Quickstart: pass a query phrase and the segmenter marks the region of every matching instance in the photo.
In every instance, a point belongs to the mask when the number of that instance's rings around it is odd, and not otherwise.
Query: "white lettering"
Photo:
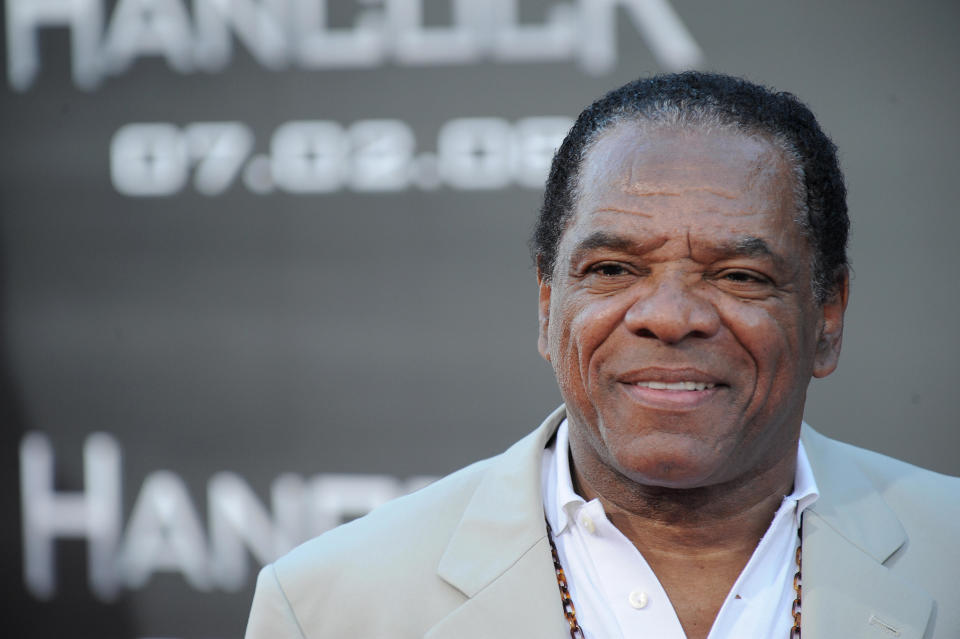
[[[511,180],[516,159],[516,147],[510,125],[507,121],[497,118],[462,118],[449,121],[439,131],[437,144],[441,176],[453,187],[467,189],[494,189],[506,187]]]
[[[693,67],[701,62],[703,55],[699,47],[668,0],[632,0],[630,4],[634,20],[644,39],[662,67],[670,71],[677,71]]]
[[[373,67],[383,61],[387,44],[383,35],[385,29],[383,12],[371,10],[361,12],[353,29],[328,29],[327,0],[298,1],[295,6],[295,17],[293,21],[294,38],[298,60],[302,66],[309,69],[330,68]]]
[[[211,586],[206,546],[202,527],[188,493],[187,487],[181,478],[169,471],[156,471],[146,478],[134,506],[122,545],[120,564],[123,578],[128,587],[143,587],[155,572],[164,571],[179,572],[196,590],[207,591]]]
[[[259,63],[268,69],[277,70],[284,68],[288,62],[286,38],[287,0],[265,0],[258,2],[251,0],[195,0],[195,12],[197,36],[195,52],[197,64],[210,71],[220,70],[228,64],[232,56],[231,28]]]
[[[292,121],[279,126],[271,139],[271,167],[273,178],[278,186],[294,193],[323,193],[338,190],[345,179],[348,166],[346,161],[349,155],[349,141],[342,127],[335,122],[321,121]]]
[[[290,121],[278,126],[270,141],[270,154],[250,156],[255,144],[252,129],[242,122],[194,122],[182,128],[170,123],[129,123],[117,130],[110,143],[111,180],[119,193],[135,197],[161,197],[176,195],[188,184],[192,167],[195,190],[208,197],[223,194],[242,174],[242,183],[253,192],[265,193],[277,188],[296,194],[326,194],[347,187],[359,192],[395,191],[410,188],[434,189],[444,186],[460,189],[499,189],[515,184],[530,188],[541,188],[548,173],[552,158],[573,121],[563,117],[532,117],[519,120],[515,125],[500,118],[456,118],[440,126],[436,152],[416,152],[417,142],[411,125],[396,119],[359,120],[346,128],[336,122],[323,120]]]
[[[50,599],[56,592],[55,540],[59,538],[86,538],[89,551],[89,581],[92,593],[103,602],[115,599],[121,587],[142,588],[156,572],[179,572],[191,587],[205,592],[214,587],[232,592],[250,584],[250,559],[261,565],[271,561],[309,538],[365,513],[391,499],[429,484],[436,478],[418,475],[403,482],[385,475],[319,474],[308,482],[294,474],[282,474],[271,484],[269,513],[242,476],[225,471],[214,475],[207,484],[210,547],[206,543],[204,530],[183,479],[168,470],[148,474],[135,501],[126,530],[121,541],[121,448],[112,436],[98,432],[87,437],[83,450],[84,492],[54,492],[54,453],[48,436],[40,433],[27,433],[20,445],[21,491],[24,553],[24,576],[28,591],[38,598]]]
[[[36,31],[42,26],[65,26],[71,31],[72,71],[74,81],[80,88],[91,89],[98,83],[101,73],[98,49],[103,23],[103,9],[101,0],[6,0],[7,53],[9,82],[14,90],[24,91],[31,86],[40,67]]]
[[[463,64],[479,61],[485,39],[487,11],[483,4],[472,0],[452,0],[453,24],[449,27],[423,27],[422,0],[394,0],[387,5],[391,26],[395,33],[396,41],[395,55],[400,63],[412,65],[436,63],[443,64]]]
[[[208,501],[213,577],[222,588],[229,591],[239,590],[248,583],[249,570],[247,548],[261,565],[271,562],[305,539],[302,507],[304,495],[304,480],[292,475],[283,475],[273,483],[272,498],[275,519],[271,521],[270,517],[248,484],[237,474],[224,472],[213,476],[208,486]]]
[[[623,8],[663,69],[674,71],[692,67],[702,62],[703,53],[668,0],[579,0],[548,5],[542,24],[520,23],[517,0],[449,0],[450,24],[442,26],[424,24],[424,0],[361,0],[351,27],[334,28],[330,25],[327,0],[192,0],[193,12],[189,13],[184,0],[118,0],[103,37],[103,0],[7,0],[8,73],[12,88],[21,91],[30,88],[40,68],[36,31],[45,26],[67,27],[72,35],[72,63],[74,82],[83,89],[93,89],[105,73],[120,73],[128,69],[136,58],[150,55],[163,57],[174,72],[220,71],[232,61],[234,35],[266,70],[282,70],[292,63],[306,69],[375,67],[391,59],[402,65],[476,64],[488,58],[500,62],[539,62],[576,60],[588,74],[605,74],[615,67],[617,59],[617,14]]]
[[[493,49],[495,59],[507,62],[537,62],[569,59],[574,55],[577,38],[577,14],[569,4],[561,4],[550,7],[545,25],[518,25],[518,0],[495,0],[491,5],[494,23],[492,32],[494,40]]]
[[[120,447],[113,438],[103,433],[92,434],[86,440],[83,451],[85,492],[54,493],[54,455],[49,439],[41,433],[28,433],[22,441],[20,449],[22,518],[24,549],[24,575],[28,590],[37,597],[45,599],[52,597],[56,590],[54,540],[58,537],[86,538],[88,543],[88,573],[91,590],[101,599],[110,600],[116,595],[118,585],[114,559],[120,527],[121,507]]]
[[[548,176],[554,154],[561,144],[572,124],[570,118],[556,117],[529,117],[516,122],[516,136],[518,148],[516,174],[518,184],[532,188],[542,188]]]
[[[104,58],[110,72],[119,73],[126,70],[137,56],[155,55],[164,57],[173,70],[183,73],[192,71],[194,67],[191,52],[193,41],[189,16],[180,0],[120,0],[114,10],[104,44]]]
[[[667,71],[678,71],[695,66],[702,61],[702,52],[681,20],[667,0],[580,0],[582,32],[578,35],[581,46],[581,63],[588,72],[599,75],[611,71],[615,65],[617,57],[616,28],[616,8],[621,6],[627,9],[658,62]]]
[[[195,162],[194,184],[198,192],[207,195],[216,195],[226,190],[240,171],[244,162],[252,151],[254,143],[253,133],[247,125],[239,122],[192,123],[184,130],[184,137],[190,158]]]
[[[351,168],[349,176],[350,187],[358,191],[386,191],[406,189],[410,181],[411,173],[410,168],[416,143],[413,132],[407,124],[401,121],[389,119],[363,120],[353,124],[348,131],[353,151]]]
[[[189,172],[189,157],[187,145],[177,127],[164,123],[133,123],[122,126],[114,135],[111,141],[111,179],[116,189],[121,193],[132,196],[163,196],[175,194],[187,183]],[[204,185],[208,182],[198,178],[198,183]]]

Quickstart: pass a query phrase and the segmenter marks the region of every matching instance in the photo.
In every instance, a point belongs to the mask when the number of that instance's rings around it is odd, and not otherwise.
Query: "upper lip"
[[[716,376],[695,368],[688,367],[680,368],[647,367],[640,369],[634,370],[622,375],[617,378],[620,383],[635,384],[642,382],[652,382],[673,383],[690,381],[691,382],[719,385],[724,384],[722,380]]]

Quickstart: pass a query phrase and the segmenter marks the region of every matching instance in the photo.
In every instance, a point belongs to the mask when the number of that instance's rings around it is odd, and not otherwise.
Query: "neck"
[[[633,481],[593,457],[578,457],[576,442],[571,438],[571,457],[575,490],[587,499],[599,498],[609,519],[639,550],[665,590],[687,637],[699,639],[707,636],[726,598],[769,526],[785,495],[791,493],[796,471],[796,446],[779,448],[793,451],[746,475],[713,485],[681,489],[644,485]]]
[[[784,497],[791,493],[796,470],[796,454],[785,456],[764,470],[719,484],[686,489],[667,488],[637,484],[610,468],[602,465],[577,464],[573,455],[572,464],[574,487],[587,500],[599,498],[611,522],[644,553],[660,550],[670,553],[706,555],[726,551],[751,553],[771,522]]]

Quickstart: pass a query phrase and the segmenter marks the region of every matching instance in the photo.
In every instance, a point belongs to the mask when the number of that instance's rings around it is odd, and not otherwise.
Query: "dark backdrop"
[[[689,66],[735,73],[797,93],[808,102],[839,146],[849,183],[855,277],[841,367],[830,379],[813,383],[806,418],[824,433],[947,473],[959,474],[958,400],[956,159],[960,8],[953,2],[714,2],[707,0],[513,1],[183,0],[6,0],[0,116],[0,240],[2,244],[0,386],[2,429],[3,584],[11,636],[240,638],[257,567],[291,544],[475,459],[495,453],[534,427],[559,400],[549,368],[536,354],[536,286],[525,244],[539,202],[544,163],[565,123],[594,97],[638,75]]]

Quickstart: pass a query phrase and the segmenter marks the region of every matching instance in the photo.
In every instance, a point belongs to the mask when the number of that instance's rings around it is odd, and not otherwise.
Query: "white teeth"
[[[647,382],[638,382],[636,385],[653,389],[664,390],[692,391],[697,390],[697,391],[709,389],[716,387],[714,383],[706,383],[689,381],[673,382],[669,383],[656,381],[651,381]]]

